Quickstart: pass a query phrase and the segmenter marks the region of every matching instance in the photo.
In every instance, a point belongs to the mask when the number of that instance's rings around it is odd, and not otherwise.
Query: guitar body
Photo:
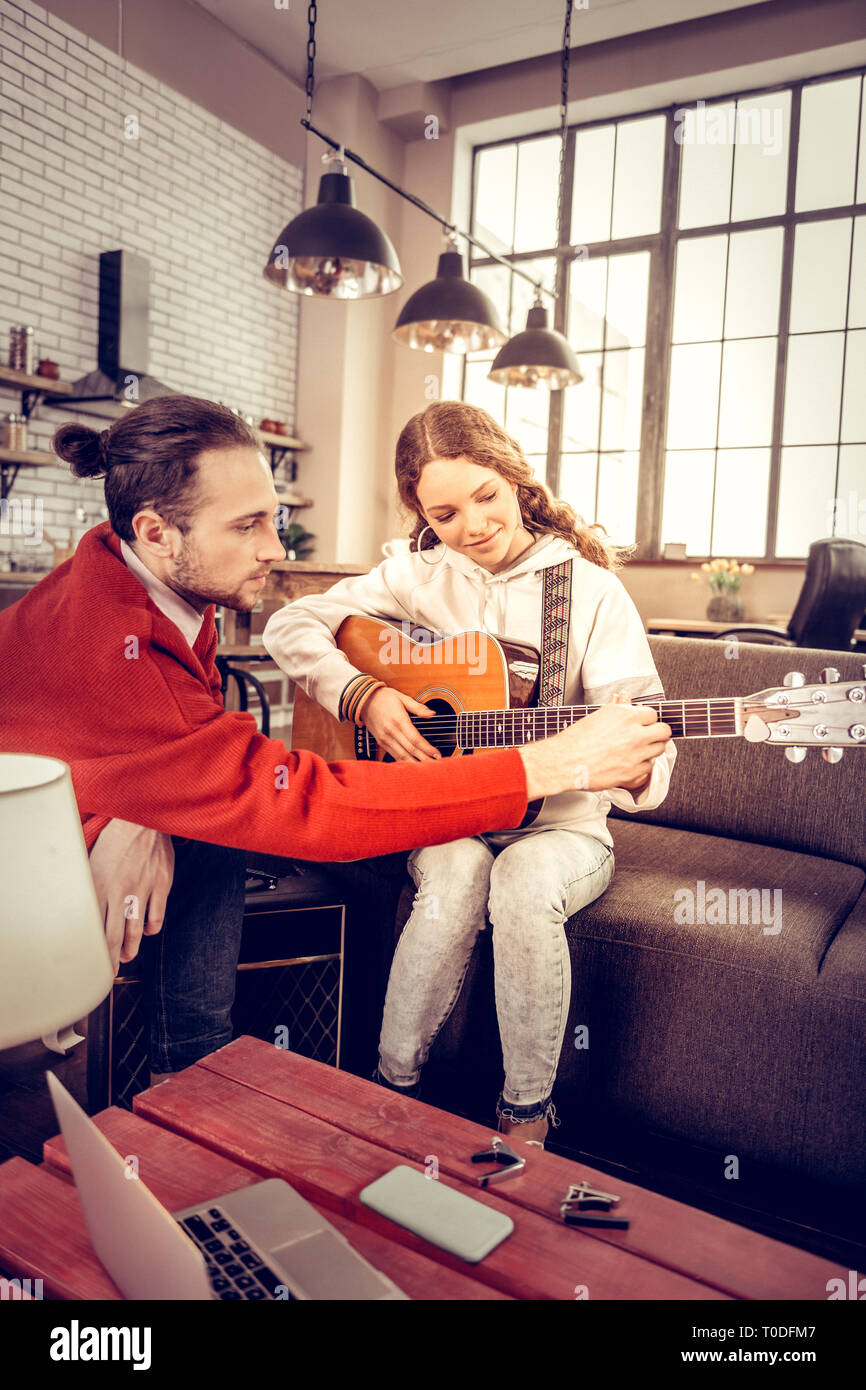
[[[336,634],[336,644],[355,668],[432,708],[438,716],[447,716],[473,711],[530,708],[537,698],[540,666],[539,652],[529,645],[501,639],[480,631],[464,632],[442,639],[427,630],[398,620],[353,616],[344,620]],[[311,750],[329,761],[353,759],[393,762],[390,755],[381,751],[368,731],[347,721],[338,721],[296,686],[292,728],[292,748]],[[417,727],[445,758],[485,751],[459,748],[455,733],[425,734],[423,718],[417,718]],[[538,817],[544,798],[530,802],[520,828],[530,825]]]

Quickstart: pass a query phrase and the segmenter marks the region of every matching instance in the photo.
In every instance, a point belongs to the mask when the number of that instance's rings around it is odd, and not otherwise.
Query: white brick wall
[[[295,297],[280,293],[262,277],[262,267],[280,229],[302,206],[302,171],[29,0],[0,0],[0,362],[7,363],[9,325],[23,321],[34,325],[37,354],[57,360],[62,379],[74,380],[97,367],[98,254],[121,247],[145,256],[151,262],[150,374],[173,388],[235,405],[255,418],[281,418],[294,429],[298,310]],[[62,544],[103,518],[101,482],[71,480],[66,464],[20,471],[11,497],[43,499],[45,528]],[[10,551],[18,567],[48,568],[53,560],[50,544],[28,545],[0,529],[0,568],[8,568]],[[102,429],[109,421],[42,408],[29,423],[28,446],[48,450],[53,431],[68,417]],[[0,414],[21,409],[16,395],[0,385]],[[138,118],[139,140],[124,138],[124,116]]]

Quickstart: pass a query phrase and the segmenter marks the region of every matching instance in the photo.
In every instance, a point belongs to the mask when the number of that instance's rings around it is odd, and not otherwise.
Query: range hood
[[[98,343],[98,368],[73,383],[73,395],[53,396],[46,392],[45,402],[60,407],[75,407],[75,411],[118,420],[131,408],[145,400],[161,395],[180,394],[148,373],[149,345],[150,264],[146,258],[123,249],[100,253]]]

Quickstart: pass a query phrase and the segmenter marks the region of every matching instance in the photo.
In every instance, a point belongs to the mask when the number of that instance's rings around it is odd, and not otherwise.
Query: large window
[[[637,543],[639,556],[660,557],[667,543],[685,543],[688,557],[801,558],[814,538],[834,534],[866,539],[866,534],[866,357],[866,121],[863,72],[858,72],[569,130],[562,226],[556,227],[559,136],[548,134],[476,148],[473,173],[473,230],[480,239],[558,292],[556,322],[577,352],[584,381],[558,394],[495,386],[485,379],[494,354],[477,355],[465,363],[463,398],[485,407],[520,441],[536,473],[587,520],[600,520],[618,543]],[[487,258],[475,256],[470,275],[507,313],[509,334],[523,329],[533,287]]]

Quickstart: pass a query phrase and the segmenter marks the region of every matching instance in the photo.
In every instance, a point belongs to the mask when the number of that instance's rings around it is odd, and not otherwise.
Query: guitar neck
[[[488,748],[517,746],[553,735],[603,706],[599,705],[568,706],[463,712],[457,716],[457,743],[464,748]],[[676,701],[653,699],[636,699],[632,702],[656,709],[659,721],[669,724],[674,738],[709,738],[735,736],[742,731],[742,698],[711,698]],[[424,722],[419,719],[418,726],[423,732]]]

